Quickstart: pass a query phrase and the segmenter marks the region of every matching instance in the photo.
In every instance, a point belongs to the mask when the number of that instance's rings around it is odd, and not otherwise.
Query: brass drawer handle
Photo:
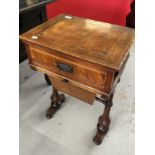
[[[57,68],[58,68],[62,71],[66,72],[73,73],[73,67],[67,64],[62,63],[58,62],[56,62],[56,64]]]
[[[63,79],[62,82],[66,83],[70,82],[66,79]]]

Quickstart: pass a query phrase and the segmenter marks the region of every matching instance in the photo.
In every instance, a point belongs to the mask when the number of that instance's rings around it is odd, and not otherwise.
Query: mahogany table
[[[40,71],[48,75],[49,78],[53,85],[53,92],[51,98],[51,104],[45,115],[49,120],[57,112],[61,105],[65,100],[64,94],[59,94],[58,91],[63,92],[82,100],[91,105],[93,104],[95,99],[103,103],[105,106],[103,113],[99,118],[97,125],[97,132],[94,138],[94,142],[97,144],[101,144],[103,136],[106,134],[109,129],[110,121],[109,115],[112,104],[112,101],[116,85],[120,80],[120,78],[126,63],[129,56],[129,50],[134,40],[134,30],[129,28],[114,25],[73,16],[62,14],[46,22],[21,35],[20,38],[24,43],[27,51],[30,65],[32,69]]]

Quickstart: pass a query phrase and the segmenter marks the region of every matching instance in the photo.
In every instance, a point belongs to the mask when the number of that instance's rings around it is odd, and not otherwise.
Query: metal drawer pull
[[[62,82],[66,83],[70,82],[66,79],[63,79]]]
[[[72,73],[73,71],[73,67],[67,64],[56,62],[57,68],[58,68],[63,71],[66,72]]]

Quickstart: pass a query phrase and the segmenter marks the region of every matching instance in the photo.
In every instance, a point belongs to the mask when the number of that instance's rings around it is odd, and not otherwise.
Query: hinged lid
[[[115,70],[119,70],[127,57],[131,46],[134,39],[134,30],[128,28],[105,23],[73,16],[61,14],[53,19],[46,22],[40,25],[21,35],[20,39],[29,43],[34,43],[38,45],[50,48],[74,56],[102,65],[106,66]]]

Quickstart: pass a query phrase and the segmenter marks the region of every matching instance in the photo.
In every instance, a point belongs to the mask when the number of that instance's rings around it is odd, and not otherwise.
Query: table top
[[[69,15],[61,14],[53,19],[48,21],[25,33],[20,36],[21,39],[29,43],[32,43],[41,46],[56,50],[61,52],[67,54],[84,59],[88,61],[111,68],[111,69],[119,71],[128,56],[130,48],[134,40],[134,30],[129,28],[114,25],[107,23],[86,19]]]
[[[19,13],[23,13],[24,12],[35,8],[40,7],[47,4],[56,1],[54,0],[19,0]]]

